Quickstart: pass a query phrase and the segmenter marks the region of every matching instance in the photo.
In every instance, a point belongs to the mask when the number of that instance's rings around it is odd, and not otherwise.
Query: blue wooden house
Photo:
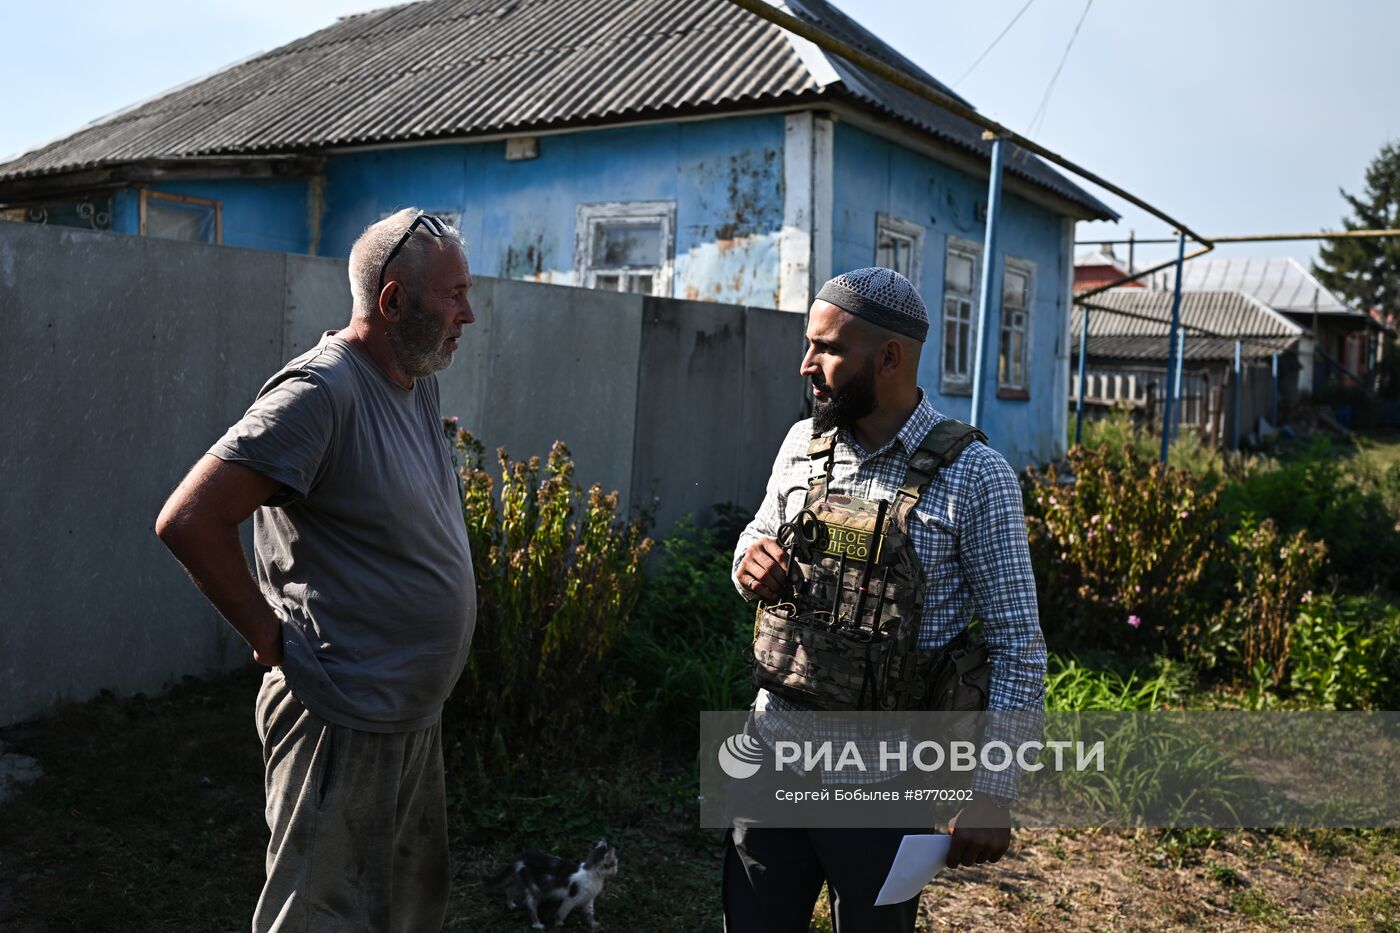
[[[426,0],[358,15],[97,122],[0,165],[0,202],[6,218],[343,258],[364,226],[408,204],[448,217],[463,230],[476,274],[806,312],[816,288],[835,271],[876,264],[899,268],[921,289],[933,321],[920,375],[936,406],[956,417],[968,417],[990,150],[978,128],[721,0]],[[989,316],[1001,362],[982,425],[1015,466],[1046,459],[1064,448],[1074,221],[1116,217],[1111,210],[1031,155],[1008,157],[999,237],[1004,281],[1002,307]],[[784,8],[901,69],[953,93],[823,0],[787,0]],[[798,348],[786,348],[774,364],[796,368]]]

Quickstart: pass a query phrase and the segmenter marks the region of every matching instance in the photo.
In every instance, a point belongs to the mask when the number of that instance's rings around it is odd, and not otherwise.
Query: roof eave
[[[176,180],[246,179],[305,176],[321,172],[324,160],[315,155],[296,153],[260,153],[244,155],[201,156],[99,163],[48,172],[31,173],[0,180],[0,204],[18,206],[85,193],[107,191],[145,183]]]

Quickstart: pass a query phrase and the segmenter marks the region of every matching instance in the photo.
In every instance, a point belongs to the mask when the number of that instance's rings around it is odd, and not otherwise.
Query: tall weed
[[[1312,591],[1328,550],[1323,542],[1311,540],[1306,532],[1299,530],[1285,537],[1270,518],[1258,523],[1247,514],[1229,539],[1235,591],[1199,640],[1189,631],[1186,636],[1194,649],[1215,661],[1221,653],[1232,654],[1245,671],[1263,671],[1275,687],[1283,682],[1291,649],[1293,622],[1306,595]]]
[[[503,449],[497,452],[500,486],[487,469],[483,447],[468,431],[452,432],[463,488],[463,513],[470,541],[478,591],[477,624],[467,667],[449,703],[448,721],[456,724],[458,763],[470,769],[508,767],[533,745],[570,736],[616,701],[602,677],[604,656],[624,631],[643,584],[643,567],[652,546],[641,521],[621,518],[617,492],[604,495],[597,484],[585,492],[573,482],[574,464],[564,444],[556,442],[546,460],[512,461]]]
[[[1072,482],[1062,483],[1055,468],[1027,471],[1027,517],[1030,546],[1040,588],[1042,618],[1048,631],[1071,642],[1136,652],[1158,648],[1171,639],[1179,627],[1199,615],[1210,594],[1201,587],[1217,551],[1219,487],[1186,472],[1142,457],[1131,445],[1118,449],[1076,447],[1069,454]]]

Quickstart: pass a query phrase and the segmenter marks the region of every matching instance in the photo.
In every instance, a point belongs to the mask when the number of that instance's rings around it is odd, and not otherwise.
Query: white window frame
[[[1003,255],[1003,273],[1002,305],[998,338],[998,391],[1010,393],[1017,397],[1029,397],[1030,385],[1030,352],[1036,279],[1035,263],[1018,257]],[[1025,276],[1027,284],[1024,308],[1020,309],[1024,314],[1024,322],[1021,328],[1021,381],[1017,382],[1003,378],[1002,357],[1002,348],[1005,335],[1013,328],[1008,311],[1005,277],[1009,271]]]
[[[875,266],[884,265],[880,260],[880,243],[886,236],[906,243],[909,250],[909,271],[905,275],[916,289],[920,289],[925,228],[910,221],[879,211],[876,215]]]
[[[651,295],[668,297],[672,294],[674,270],[674,238],[676,205],[674,201],[634,201],[579,204],[577,210],[575,250],[575,281],[580,287],[595,288],[598,275],[618,275],[620,286],[625,286],[626,276],[645,274],[645,270],[633,268],[621,269],[593,268],[592,263],[597,228],[601,222],[611,223],[660,224],[661,264],[654,268]]]
[[[941,371],[940,383],[943,394],[970,394],[972,387],[972,377],[975,370],[974,359],[978,324],[979,286],[981,274],[982,250],[981,245],[973,241],[950,235],[947,239],[944,267],[944,279],[938,315]],[[961,323],[961,318],[954,319],[949,312],[950,300],[965,305],[967,312],[967,341],[963,351],[965,372],[961,373],[951,367],[948,355],[947,331],[950,323]],[[971,291],[965,295],[951,290],[948,276],[949,260],[955,254],[971,259],[973,265]]]

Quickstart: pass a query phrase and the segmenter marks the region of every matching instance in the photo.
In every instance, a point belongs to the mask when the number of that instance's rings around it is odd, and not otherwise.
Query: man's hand
[[[763,537],[749,546],[740,562],[735,578],[741,587],[767,601],[777,600],[787,589],[788,556],[774,537]]]
[[[952,837],[947,859],[947,867],[951,868],[998,861],[1010,847],[1010,811],[986,799],[975,799],[972,803],[957,814],[948,824]]]

